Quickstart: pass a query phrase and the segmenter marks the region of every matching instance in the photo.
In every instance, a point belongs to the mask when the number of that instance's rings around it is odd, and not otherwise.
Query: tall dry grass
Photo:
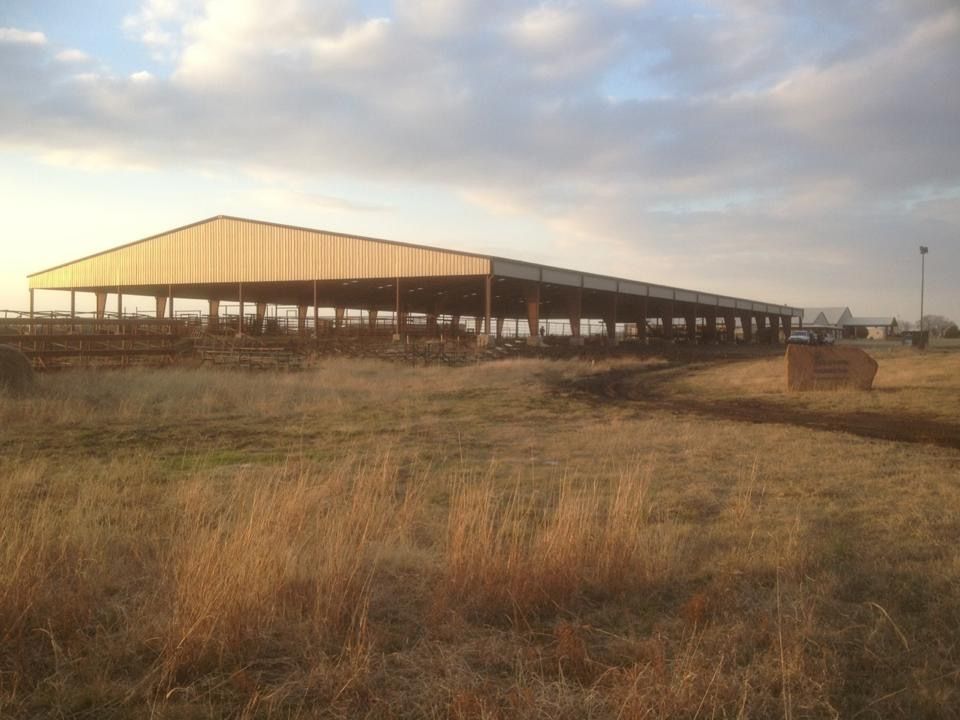
[[[725,422],[582,400],[556,389],[555,379],[594,368],[525,362],[453,372],[359,364],[356,377],[341,363],[304,376],[143,372],[42,378],[38,398],[0,401],[0,656],[0,718],[391,717],[417,718],[946,717],[960,704],[955,626],[960,565],[955,547],[960,486],[955,452],[794,428]]]
[[[167,595],[168,620],[162,630],[164,672],[180,679],[196,674],[198,669],[222,666],[226,660],[238,665],[268,656],[282,657],[293,647],[306,656],[361,651],[364,647],[369,590],[384,542],[401,542],[415,520],[419,499],[415,483],[400,485],[395,468],[384,458],[371,465],[346,463],[320,476],[304,470],[287,477],[246,478],[243,470],[224,489],[211,488],[208,478],[192,480],[178,489],[175,502],[177,508],[176,537],[162,563],[169,569]]]
[[[455,392],[472,383],[477,387],[519,390],[526,384],[536,385],[538,376],[556,377],[578,373],[577,368],[569,365],[547,366],[537,361],[520,359],[471,367],[459,374],[444,366],[413,367],[370,360],[332,359],[305,373],[249,373],[207,369],[170,368],[161,371],[139,368],[124,370],[79,370],[38,376],[35,392],[18,402],[0,395],[0,425],[33,424],[39,422],[64,425],[94,421],[121,422],[175,420],[257,414],[267,417],[314,411],[321,408],[331,412],[367,403],[383,406],[418,402],[422,396]]]
[[[357,668],[367,653],[367,612],[371,585],[384,546],[403,544],[419,511],[418,478],[399,479],[398,468],[385,456],[367,463],[359,459],[322,471],[294,467],[199,474],[185,478],[172,487],[156,486],[148,479],[124,485],[111,481],[111,473],[129,477],[131,468],[105,467],[106,475],[51,479],[42,460],[23,464],[15,471],[6,468],[0,503],[0,708],[39,690],[44,680],[83,665],[87,683],[103,682],[101,671],[85,662],[87,655],[99,656],[108,674],[112,663],[126,666],[142,680],[126,692],[141,699],[161,697],[180,687],[189,699],[196,678],[269,671],[270,665],[296,667],[330,663]],[[149,475],[152,469],[146,461],[140,470]]]
[[[489,479],[472,484],[461,482],[454,492],[448,517],[444,580],[441,591],[441,603],[487,619],[526,619],[530,616],[573,610],[582,598],[610,598],[626,592],[637,592],[666,579],[680,552],[680,532],[666,519],[652,517],[648,500],[650,468],[633,467],[620,473],[612,485],[593,481],[577,487],[565,478],[555,496],[544,498],[523,490],[518,483],[505,497]]]

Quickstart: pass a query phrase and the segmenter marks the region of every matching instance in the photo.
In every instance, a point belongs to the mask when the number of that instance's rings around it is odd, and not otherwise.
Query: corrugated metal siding
[[[647,295],[648,289],[646,285],[639,283],[628,281],[620,281],[619,286],[619,292],[623,294],[627,294],[641,296]]]
[[[539,281],[541,276],[541,268],[525,263],[514,262],[498,258],[493,260],[493,274],[498,276],[522,279],[532,281]]]
[[[210,221],[178,230],[38,274],[30,278],[30,288],[108,287],[124,285],[177,284],[406,277],[465,275],[484,275],[490,273],[490,259],[483,257],[230,218],[215,218]]]
[[[562,285],[577,287],[581,287],[582,277],[578,273],[548,268],[543,268],[541,275],[541,281],[549,284]]]
[[[613,292],[617,292],[617,281],[611,278],[588,275],[583,275],[583,288]]]

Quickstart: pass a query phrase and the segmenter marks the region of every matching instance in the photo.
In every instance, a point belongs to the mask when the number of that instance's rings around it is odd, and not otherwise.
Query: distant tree
[[[943,338],[956,339],[960,338],[960,329],[956,324],[952,324],[943,331]]]
[[[952,320],[940,315],[923,315],[923,329],[929,330],[932,336],[942,336],[945,330],[952,326],[956,325]]]

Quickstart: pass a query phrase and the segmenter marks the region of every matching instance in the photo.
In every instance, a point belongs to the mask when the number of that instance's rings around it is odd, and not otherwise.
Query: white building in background
[[[831,336],[835,339],[846,338],[875,339],[885,339],[898,334],[899,330],[896,318],[892,317],[857,317],[853,315],[849,307],[804,308],[803,327]]]
[[[838,339],[842,337],[844,324],[853,318],[851,311],[848,307],[828,307],[824,308],[804,308],[803,327],[807,329],[815,330],[820,333]]]
[[[844,327],[845,336],[853,337],[882,340],[899,334],[899,328],[895,317],[853,317]]]

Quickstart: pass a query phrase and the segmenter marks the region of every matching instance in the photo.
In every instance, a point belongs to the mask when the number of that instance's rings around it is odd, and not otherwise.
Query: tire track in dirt
[[[642,403],[649,407],[675,412],[749,423],[779,423],[832,432],[841,432],[874,439],[933,445],[960,451],[960,425],[910,413],[886,414],[860,411],[850,412],[824,412],[754,400],[717,400],[703,401],[692,398],[677,399],[669,397],[662,389],[665,384],[689,367],[675,363],[667,367],[615,369],[567,382],[564,389],[596,398]]]

